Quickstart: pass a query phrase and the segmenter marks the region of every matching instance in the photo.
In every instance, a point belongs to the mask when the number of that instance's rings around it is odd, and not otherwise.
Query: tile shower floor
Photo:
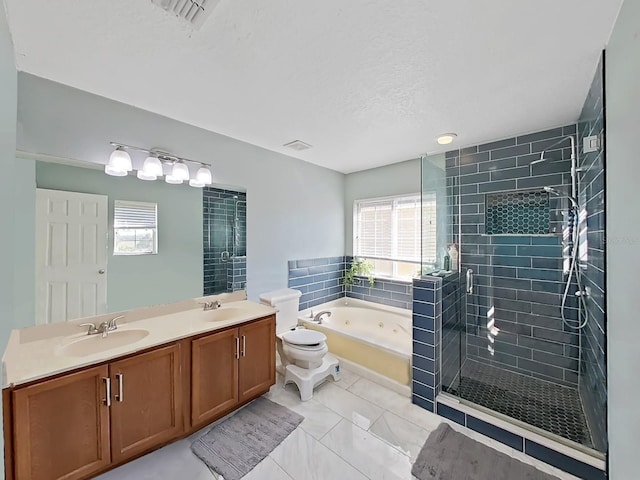
[[[459,397],[544,430],[589,447],[593,446],[578,390],[562,386],[473,361],[467,361],[462,369],[459,385],[446,391]]]
[[[283,388],[281,375],[266,397],[303,415],[305,419],[296,430],[246,476],[243,480],[365,480],[369,479],[412,480],[411,466],[427,437],[444,419],[410,403],[410,399],[343,369],[342,381],[336,383],[329,381],[316,389],[312,400],[302,403],[294,384]],[[190,443],[210,426],[188,438],[181,440],[98,477],[99,480],[172,480],[176,479],[201,480],[212,480],[216,478],[190,450]],[[452,423],[452,427],[479,441],[563,480],[578,480],[572,476],[459,425]]]

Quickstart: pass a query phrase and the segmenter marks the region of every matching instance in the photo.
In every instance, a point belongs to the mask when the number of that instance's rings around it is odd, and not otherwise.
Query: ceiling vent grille
[[[283,145],[285,147],[298,151],[303,151],[312,148],[312,146],[311,145],[299,140],[294,140],[296,141],[293,141]]]
[[[199,28],[210,15],[221,0],[150,0],[155,4],[185,21],[195,28]]]

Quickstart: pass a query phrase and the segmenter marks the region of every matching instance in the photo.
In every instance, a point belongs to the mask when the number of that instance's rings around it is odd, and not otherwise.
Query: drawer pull
[[[115,395],[115,399],[119,402],[123,402],[124,398],[124,381],[123,383],[124,374],[120,373],[119,372],[116,376],[116,377],[118,381],[118,394]]]
[[[235,337],[236,346],[235,353],[235,358],[238,359],[239,359],[240,355],[240,341],[239,337]]]
[[[246,337],[244,334],[242,337],[242,345],[241,356],[244,357],[246,356]]]
[[[108,377],[103,377],[103,381],[105,382],[106,390],[106,398],[103,400],[106,406],[109,407],[111,406],[111,379]]]

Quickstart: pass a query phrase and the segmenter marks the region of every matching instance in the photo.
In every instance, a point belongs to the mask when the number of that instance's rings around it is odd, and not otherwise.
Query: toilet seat
[[[325,342],[327,338],[326,335],[315,330],[307,329],[297,329],[295,330],[289,331],[282,334],[282,339],[289,344],[300,347],[310,347],[317,346]]]

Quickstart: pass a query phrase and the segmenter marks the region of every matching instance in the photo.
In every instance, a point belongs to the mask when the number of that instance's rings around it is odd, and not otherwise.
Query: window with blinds
[[[435,257],[436,243],[435,195],[427,195],[423,204],[421,204],[421,195],[412,195],[375,199],[357,200],[354,205],[354,256],[367,259],[374,265],[374,274],[395,277],[414,277],[420,268],[423,238],[421,232],[421,215],[426,227],[425,234],[432,238],[425,238],[424,244],[430,248],[425,253],[428,259]]]
[[[157,254],[157,203],[151,203],[116,200],[114,206],[114,255],[132,255]]]

